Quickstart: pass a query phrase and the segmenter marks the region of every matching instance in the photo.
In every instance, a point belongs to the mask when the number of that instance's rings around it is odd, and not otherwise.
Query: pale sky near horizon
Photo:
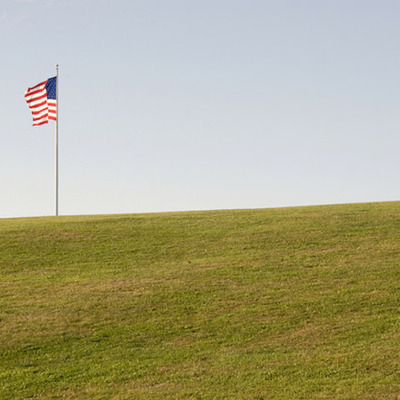
[[[274,207],[399,200],[400,140],[400,2],[396,0],[167,0],[0,0],[0,45],[1,57],[0,102],[2,113],[0,124],[0,217],[54,215],[54,121],[42,127],[32,127],[32,119],[23,95],[27,88],[55,75],[55,63],[60,64],[59,110],[60,215],[96,214]]]

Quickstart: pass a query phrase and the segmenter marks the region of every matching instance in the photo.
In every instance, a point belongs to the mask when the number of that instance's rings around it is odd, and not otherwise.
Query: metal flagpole
[[[55,215],[58,216],[58,190],[59,192],[58,183],[59,185],[58,178],[58,125],[58,121],[59,99],[58,101],[59,95],[59,84],[58,80],[59,80],[58,74],[59,66],[60,65],[56,64],[56,111],[55,132]]]

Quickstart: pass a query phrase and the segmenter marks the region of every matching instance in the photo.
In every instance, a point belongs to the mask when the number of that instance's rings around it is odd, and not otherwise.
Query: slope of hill
[[[17,219],[0,220],[0,399],[7,399],[306,399],[400,399],[400,202],[275,209],[104,216]]]

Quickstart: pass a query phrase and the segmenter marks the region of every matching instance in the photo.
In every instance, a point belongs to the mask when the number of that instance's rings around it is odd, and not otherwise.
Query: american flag
[[[29,106],[33,117],[33,126],[47,124],[49,119],[56,120],[57,112],[56,87],[57,77],[53,77],[26,90],[25,95],[25,99]]]

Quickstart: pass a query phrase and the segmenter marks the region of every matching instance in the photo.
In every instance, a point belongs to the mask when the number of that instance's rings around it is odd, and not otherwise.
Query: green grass
[[[400,202],[277,209],[78,217],[14,219],[0,220],[0,399],[308,399],[400,399]]]

